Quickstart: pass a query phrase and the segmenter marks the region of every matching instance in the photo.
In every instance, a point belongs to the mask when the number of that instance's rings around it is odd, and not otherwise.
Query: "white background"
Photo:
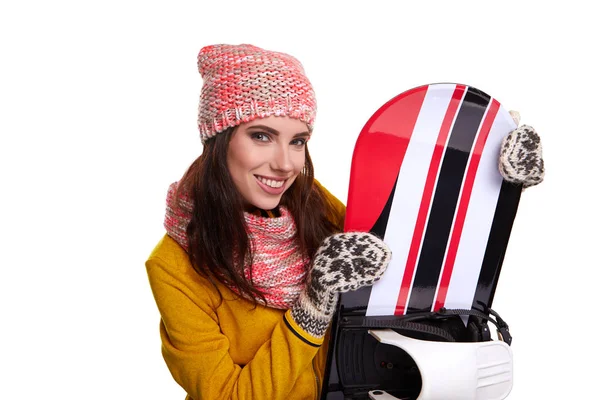
[[[597,369],[598,227],[600,223],[597,198],[598,98],[598,15],[583,1],[561,2],[561,6],[538,2],[437,2],[365,1],[359,2],[307,1],[285,2],[249,1],[242,4],[217,1],[22,1],[0,5],[0,271],[0,399],[183,399],[184,393],[171,378],[161,357],[158,330],[159,317],[146,277],[144,261],[161,235],[165,193],[170,182],[177,180],[202,149],[195,124],[200,81],[195,58],[201,46],[216,43],[248,43],[293,54],[302,61],[318,95],[319,113],[310,147],[318,178],[345,203],[354,141],[363,125],[376,109],[394,96],[417,85],[443,81],[470,84],[496,97],[506,108],[521,111],[522,123],[533,125],[542,136],[547,172],[546,182],[523,193],[494,306],[512,327],[515,371],[512,399],[596,399]]]

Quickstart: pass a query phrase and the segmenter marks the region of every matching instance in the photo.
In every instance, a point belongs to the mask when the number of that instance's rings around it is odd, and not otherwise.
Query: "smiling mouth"
[[[275,189],[280,188],[283,186],[287,179],[277,180],[273,179],[269,179],[258,175],[255,175],[256,179],[262,183],[267,186]]]

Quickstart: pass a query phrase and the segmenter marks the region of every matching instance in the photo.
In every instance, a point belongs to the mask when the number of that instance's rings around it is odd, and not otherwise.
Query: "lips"
[[[266,177],[257,175],[254,176],[259,180],[259,181],[272,188],[277,188],[281,187],[285,183],[285,179],[271,178]]]
[[[255,180],[256,178],[257,183],[262,190],[269,194],[273,195],[277,195],[282,194],[285,189],[285,183],[288,179],[275,179],[258,175],[255,175]]]

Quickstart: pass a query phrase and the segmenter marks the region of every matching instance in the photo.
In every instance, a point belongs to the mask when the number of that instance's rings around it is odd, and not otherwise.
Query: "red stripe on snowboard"
[[[467,170],[462,192],[459,202],[457,213],[455,219],[454,228],[452,232],[440,282],[437,297],[435,304],[434,311],[439,310],[444,304],[450,282],[459,244],[472,191],[475,178],[483,150],[492,126],[498,112],[500,105],[495,99],[492,99],[491,105],[481,127],[479,135],[473,149]]]
[[[344,230],[369,232],[375,224],[386,204],[394,186],[425,96],[428,86],[421,86],[402,94],[391,100],[383,106],[371,117],[362,130],[355,145],[350,176],[347,210]],[[380,162],[373,162],[373,154],[376,154]]]
[[[421,202],[409,251],[395,311],[395,315],[404,315],[406,310],[407,301],[415,270],[417,260],[430,207],[435,185],[439,171],[441,161],[451,128],[455,118],[456,114],[465,92],[467,86],[461,85],[457,85],[450,102],[440,129],[432,157]]]

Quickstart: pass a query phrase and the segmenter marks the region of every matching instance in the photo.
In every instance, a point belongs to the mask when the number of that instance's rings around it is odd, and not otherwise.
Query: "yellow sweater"
[[[160,330],[163,357],[173,377],[188,394],[187,399],[202,400],[225,399],[266,399],[273,400],[318,399],[327,355],[327,336],[323,339],[316,338],[304,331],[293,321],[288,311],[265,307],[237,297],[225,286],[217,284],[223,300],[212,283],[194,271],[187,254],[170,236],[165,235],[154,249],[146,263],[149,280],[161,317]],[[342,216],[344,208],[342,203],[323,189],[329,199]],[[343,220],[336,220],[339,229],[343,228]]]

